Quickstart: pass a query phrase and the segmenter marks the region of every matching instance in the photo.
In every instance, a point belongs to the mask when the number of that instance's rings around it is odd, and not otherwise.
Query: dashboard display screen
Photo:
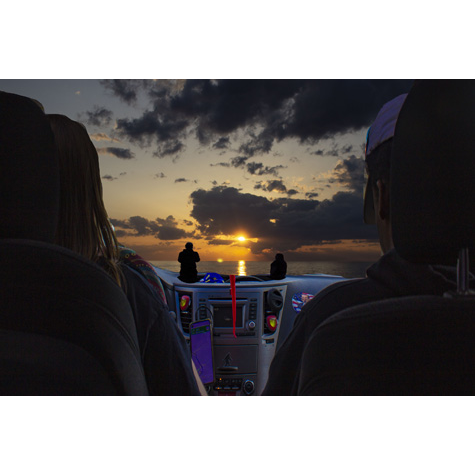
[[[219,328],[233,328],[233,321],[232,304],[221,304],[219,305],[213,305],[213,317],[214,327]],[[243,327],[243,318],[244,306],[240,305],[236,305],[236,327]]]

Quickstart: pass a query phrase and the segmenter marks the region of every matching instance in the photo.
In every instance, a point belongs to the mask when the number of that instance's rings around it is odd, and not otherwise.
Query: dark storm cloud
[[[286,186],[284,185],[282,180],[272,180],[268,182],[263,182],[257,183],[254,187],[254,189],[261,189],[264,191],[276,191],[281,193],[285,193],[287,190]]]
[[[252,175],[260,175],[258,176],[267,175],[271,175],[278,176],[278,170],[286,167],[280,165],[272,167],[264,166],[263,163],[251,162],[246,164],[246,168],[248,172]]]
[[[248,157],[269,152],[275,142],[294,137],[302,142],[313,143],[321,139],[369,126],[383,104],[394,97],[409,90],[412,81],[406,80],[187,80],[178,87],[176,83],[128,81],[108,82],[102,83],[116,95],[129,103],[137,98],[139,89],[149,95],[150,107],[140,118],[117,120],[118,133],[143,146],[155,144],[159,147],[157,154],[161,157],[170,147],[163,144],[175,140],[176,154],[181,150],[177,147],[187,135],[194,134],[204,146],[213,138],[214,144],[224,145],[230,134],[239,130],[245,132],[245,138],[239,150]]]
[[[241,229],[247,229],[251,228],[267,230],[269,215],[276,206],[271,202],[265,198],[247,193],[242,193],[237,189],[233,187],[217,186],[208,191],[201,189],[195,191],[190,195],[193,205],[191,216],[199,223],[198,228],[203,234],[211,237],[221,234],[234,234]]]
[[[111,222],[116,229],[116,233],[119,237],[119,231],[121,237],[129,235],[136,236],[146,236],[150,235],[156,237],[157,239],[166,241],[180,239],[190,236],[185,231],[177,227],[177,222],[171,214],[166,219],[158,218],[154,221],[145,218],[140,216],[134,216],[124,220],[111,219]]]
[[[346,155],[352,151],[353,147],[352,145],[347,145],[339,148],[335,146],[330,150],[319,149],[310,153],[312,155],[321,156],[326,155],[336,157],[342,156]]]
[[[103,148],[98,148],[96,149],[99,154],[106,154],[111,155],[124,160],[127,160],[135,158],[135,154],[129,149],[114,147],[107,147]]]
[[[226,149],[228,148],[230,144],[230,140],[229,137],[220,137],[217,142],[213,144],[213,148],[218,149]]]
[[[231,160],[231,166],[235,167],[236,168],[244,168],[249,157],[243,156],[239,156],[232,159]]]
[[[169,114],[161,114],[156,110],[145,112],[140,118],[130,119],[119,119],[117,122],[117,131],[119,135],[126,137],[132,142],[137,144],[142,147],[149,146],[154,139],[158,146],[157,150],[155,154],[160,157],[175,154],[183,150],[184,146],[182,140],[185,136],[186,128],[188,125],[188,120],[183,120],[176,116]]]
[[[280,193],[286,194],[290,196],[300,193],[296,190],[292,189],[288,189],[283,182],[283,180],[269,180],[271,181],[257,183],[254,187],[254,189],[260,189],[264,191],[270,192],[274,191]]]
[[[177,223],[173,216],[169,215],[166,219],[162,219],[158,218],[156,220],[159,226],[159,232],[154,236],[161,240],[175,240],[183,238],[188,235],[185,231],[177,227]]]
[[[234,235],[243,231],[250,237],[259,239],[257,243],[249,242],[252,252],[259,253],[266,249],[294,250],[304,245],[317,245],[323,242],[336,241],[344,239],[364,239],[375,240],[377,235],[374,227],[364,225],[362,218],[362,193],[350,192],[339,192],[330,200],[316,201],[282,198],[271,201],[263,197],[241,192],[233,187],[215,187],[208,191],[200,189],[190,195],[193,206],[191,215],[198,223],[198,229],[203,235],[213,239],[220,235]]]
[[[183,143],[178,140],[168,140],[170,141],[165,141],[163,145],[160,145],[154,155],[158,157],[163,157],[167,156],[176,155],[185,148]]]
[[[269,175],[278,176],[278,170],[286,167],[279,165],[271,167],[265,165],[261,162],[248,162],[250,157],[244,156],[238,156],[231,159],[230,162],[222,162],[214,164],[211,164],[211,166],[218,166],[240,168],[246,170],[249,174],[254,175],[262,176],[263,175]]]
[[[363,190],[365,184],[364,171],[365,163],[363,159],[353,155],[347,159],[338,161],[333,171],[333,175],[329,180],[330,183],[337,183],[357,192]]]
[[[274,141],[274,137],[270,131],[266,131],[257,136],[250,132],[251,140],[243,144],[239,147],[239,151],[251,157],[257,154],[268,153],[272,148]]]
[[[86,123],[90,125],[99,127],[108,125],[112,119],[112,111],[109,110],[102,107],[95,106],[93,110],[85,112],[86,116]]]
[[[110,90],[113,94],[117,96],[126,103],[131,104],[135,102],[138,94],[142,88],[147,86],[150,81],[144,80],[103,80],[99,82],[105,87]]]

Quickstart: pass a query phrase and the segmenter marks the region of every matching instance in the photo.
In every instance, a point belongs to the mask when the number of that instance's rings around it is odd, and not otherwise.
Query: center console
[[[325,287],[342,279],[342,277],[319,274],[294,276],[289,276],[281,280],[266,280],[264,276],[246,276],[236,279],[235,291],[236,303],[236,317],[234,322],[232,307],[231,283],[205,282],[186,283],[177,278],[179,273],[155,267],[155,269],[163,285],[169,308],[176,317],[177,322],[186,340],[190,342],[190,323],[208,319],[212,322],[212,344],[214,375],[214,382],[206,386],[209,395],[260,395],[266,384],[272,359],[291,331],[295,320],[304,304]],[[230,276],[222,276],[225,280]]]
[[[229,285],[221,284],[208,286],[201,284],[190,286],[175,286],[176,309],[178,323],[181,325],[185,338],[189,338],[190,323],[205,319],[211,319],[213,331],[213,351],[215,382],[206,388],[210,395],[257,395],[264,389],[270,364],[275,352],[283,306],[286,294],[286,286],[273,283],[268,285],[236,285],[236,318],[233,322],[232,302]]]

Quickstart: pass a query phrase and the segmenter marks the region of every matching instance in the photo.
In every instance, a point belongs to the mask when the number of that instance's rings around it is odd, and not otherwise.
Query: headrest
[[[407,260],[417,263],[452,265],[456,264],[459,251],[464,248],[475,251],[475,80],[423,80],[416,82],[406,98],[398,119],[394,136],[390,183],[391,203],[391,219],[394,245],[398,254]]]
[[[54,242],[59,206],[59,170],[54,152],[53,136],[45,116],[38,104],[29,98],[0,91],[0,217],[0,238],[29,239],[48,242]]]

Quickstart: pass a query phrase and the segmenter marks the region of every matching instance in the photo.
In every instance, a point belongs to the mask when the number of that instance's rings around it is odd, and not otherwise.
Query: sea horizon
[[[365,277],[367,268],[371,266],[374,262],[360,261],[343,262],[333,261],[287,261],[287,274],[292,275],[315,274],[326,274],[340,276],[347,278]],[[215,272],[219,274],[228,275],[230,274],[241,275],[269,274],[271,261],[253,261],[237,260],[235,261],[201,261],[196,265],[199,273]],[[176,261],[150,261],[154,266],[175,272],[179,272],[180,268],[180,264]]]

